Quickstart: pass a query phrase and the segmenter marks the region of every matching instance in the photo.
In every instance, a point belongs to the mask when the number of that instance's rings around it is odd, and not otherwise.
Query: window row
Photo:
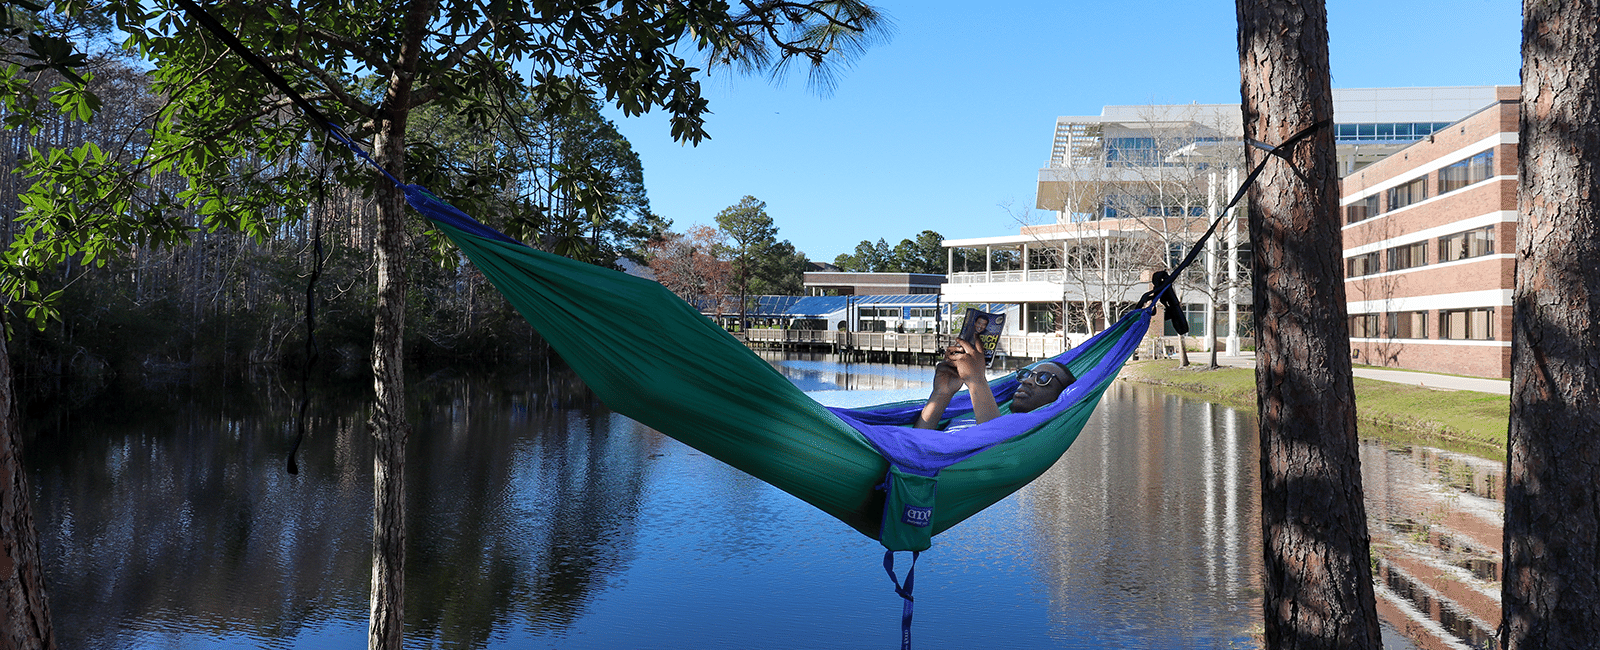
[[[1346,258],[1346,278],[1352,278],[1381,273],[1385,268],[1380,266],[1380,261],[1386,261],[1388,271],[1399,271],[1428,265],[1427,252],[1429,247],[1427,240],[1389,248],[1382,252],[1376,251]],[[1436,263],[1447,262],[1495,254],[1495,226],[1487,226],[1463,232],[1444,236],[1438,238]]]
[[[1356,314],[1349,316],[1349,337],[1356,338],[1423,339],[1436,338],[1442,340],[1495,340],[1495,307],[1440,310],[1436,312],[1420,311]],[[1430,318],[1437,324],[1437,331],[1430,332],[1429,326]],[[1380,332],[1380,318],[1384,326]]]
[[[1429,189],[1428,176],[1424,175],[1383,193],[1387,200],[1385,206],[1380,209],[1379,194],[1375,193],[1345,207],[1345,219],[1348,224],[1354,224],[1377,216],[1385,212],[1396,210],[1421,201],[1427,198]],[[1494,151],[1491,149],[1440,169],[1436,174],[1435,197],[1494,177]]]
[[[1449,123],[1437,122],[1435,123],[1388,123],[1342,124],[1336,125],[1336,139],[1341,142],[1382,141],[1412,141],[1424,138],[1448,126]]]

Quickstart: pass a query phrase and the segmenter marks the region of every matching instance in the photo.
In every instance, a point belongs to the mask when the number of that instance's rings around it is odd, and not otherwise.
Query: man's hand
[[[955,365],[948,361],[942,361],[935,365],[935,373],[933,379],[933,392],[937,395],[954,395],[963,387],[964,381]]]
[[[986,371],[984,355],[978,347],[967,341],[957,338],[954,345],[946,349],[946,363],[953,365],[962,381],[970,387],[973,382],[986,383]]]

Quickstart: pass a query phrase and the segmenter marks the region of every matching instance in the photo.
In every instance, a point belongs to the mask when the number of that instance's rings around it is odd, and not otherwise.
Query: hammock
[[[954,433],[910,428],[924,403],[909,401],[859,409],[830,408],[820,405],[734,337],[658,283],[529,248],[476,221],[416,185],[403,186],[409,203],[436,224],[585,381],[608,407],[771,484],[832,515],[893,551],[927,549],[931,538],[1021,488],[1052,466],[1074,441],[1109,384],[1146,334],[1153,307],[1137,309],[1091,340],[1053,359],[1079,377],[1054,403],[1027,413],[1015,413]],[[1004,415],[1018,383],[1014,373],[989,382]],[[952,400],[945,417],[964,417],[973,409],[965,392]]]

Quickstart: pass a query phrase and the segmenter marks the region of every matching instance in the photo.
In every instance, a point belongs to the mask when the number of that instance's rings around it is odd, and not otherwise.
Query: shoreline
[[[1358,377],[1353,377],[1360,436],[1378,438],[1404,444],[1421,444],[1468,454],[1481,458],[1505,462],[1510,397],[1471,391],[1445,390]],[[1181,369],[1174,360],[1129,361],[1119,376],[1121,380],[1155,385],[1251,412],[1257,411],[1254,370],[1224,366],[1208,370],[1203,362]]]

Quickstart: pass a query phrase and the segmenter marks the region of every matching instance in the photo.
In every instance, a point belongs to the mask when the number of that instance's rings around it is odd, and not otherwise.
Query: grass
[[[1405,443],[1415,442],[1444,447],[1491,459],[1504,459],[1509,411],[1508,396],[1470,391],[1449,391],[1356,377],[1354,383],[1357,412],[1362,434]],[[1253,411],[1256,407],[1254,370],[1235,368],[1206,369],[1203,364],[1180,369],[1174,360],[1157,360],[1129,363],[1121,374],[1124,379],[1165,386],[1186,393]]]

